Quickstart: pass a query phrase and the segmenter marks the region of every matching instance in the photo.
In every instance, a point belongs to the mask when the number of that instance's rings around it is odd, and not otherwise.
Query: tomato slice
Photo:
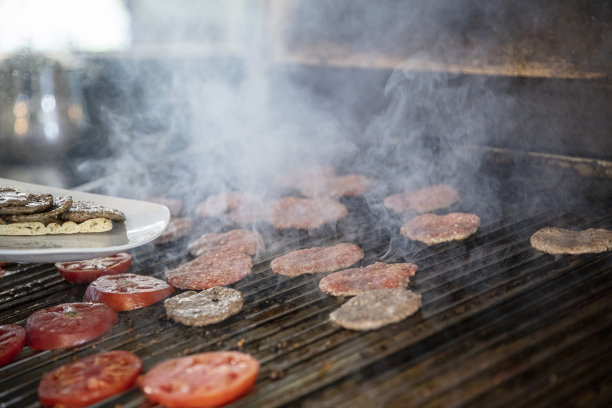
[[[165,281],[149,276],[133,274],[120,274],[116,275],[109,275],[100,277],[89,285],[85,293],[84,300],[87,301],[105,303],[115,311],[124,311],[131,310],[148,306],[166,298],[173,293],[174,288]]]
[[[142,377],[140,384],[141,389],[150,400],[170,408],[179,407],[201,407],[205,408],[221,406],[237,399],[244,395],[254,386],[259,370],[259,363],[252,356],[243,353],[230,351],[205,353],[169,360],[157,365]]]
[[[15,356],[21,351],[25,344],[26,333],[23,327],[16,325],[0,325],[0,366],[5,365],[12,361]]]
[[[41,404],[47,406],[58,406],[70,408],[84,407],[126,390],[132,387],[142,369],[142,363],[139,357],[130,352],[118,350],[92,355],[69,363],[44,374],[39,384],[38,395]]]
[[[101,276],[113,274],[117,274],[126,272],[130,266],[132,261],[132,256],[127,253],[118,253],[109,256],[80,261],[57,263],[55,265],[59,272],[68,282],[75,283],[88,283],[92,282]]]
[[[97,303],[67,303],[35,311],[26,321],[26,336],[28,345],[32,348],[37,350],[60,349],[67,348],[88,342],[106,333],[118,320],[115,312],[105,304]]]

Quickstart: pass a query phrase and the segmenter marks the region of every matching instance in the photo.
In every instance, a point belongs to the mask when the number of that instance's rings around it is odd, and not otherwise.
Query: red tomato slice
[[[5,365],[12,361],[15,356],[21,351],[25,344],[26,333],[23,327],[16,325],[0,325],[0,366]]]
[[[62,366],[44,374],[39,384],[38,395],[41,404],[47,406],[60,406],[70,408],[84,407],[128,389],[132,387],[142,369],[142,363],[139,357],[128,351],[111,351],[105,353],[95,354]]]
[[[27,342],[30,347],[37,350],[60,349],[67,348],[88,342],[106,333],[117,321],[117,314],[105,304],[95,303],[67,303],[35,311],[28,319],[26,323],[26,332]]]
[[[133,274],[119,274],[117,275],[109,275],[100,277],[89,285],[85,293],[84,300],[87,301],[105,303],[115,311],[125,311],[145,307],[164,299],[174,292],[174,288],[165,281],[149,276]]]
[[[59,272],[68,282],[75,283],[88,283],[92,282],[100,276],[123,273],[127,271],[131,264],[132,260],[132,256],[127,253],[118,253],[110,256],[80,261],[71,262],[57,263],[55,265]]]
[[[158,365],[145,374],[140,383],[141,389],[150,400],[170,408],[179,407],[218,407],[235,400],[246,394],[254,385],[259,369],[259,363],[250,355],[238,352],[210,352],[169,360]]]

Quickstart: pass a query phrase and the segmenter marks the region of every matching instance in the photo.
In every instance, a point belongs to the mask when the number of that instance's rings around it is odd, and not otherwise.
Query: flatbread
[[[93,218],[80,223],[76,223],[71,221],[62,221],[52,222],[46,225],[41,222],[22,222],[6,224],[0,224],[0,235],[27,236],[52,235],[61,234],[90,233],[105,232],[110,230],[114,227],[111,220],[104,218]]]

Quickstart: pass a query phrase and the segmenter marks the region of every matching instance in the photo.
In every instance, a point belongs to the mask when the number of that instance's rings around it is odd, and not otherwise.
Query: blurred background
[[[542,154],[546,157],[609,161],[612,157],[610,81],[612,4],[606,1],[492,1],[484,3],[470,0],[424,2],[392,0],[373,2],[358,0],[230,0],[220,1],[68,0],[0,0],[0,176],[68,188],[113,174],[126,174],[160,166],[175,158],[199,157],[196,171],[211,179],[221,173],[251,180],[295,161],[318,162],[353,160],[357,151],[374,161],[409,153],[421,169],[435,163],[437,172],[452,174],[457,165],[448,165],[450,156],[463,162],[477,162],[486,154]],[[372,163],[363,164],[371,174]]]

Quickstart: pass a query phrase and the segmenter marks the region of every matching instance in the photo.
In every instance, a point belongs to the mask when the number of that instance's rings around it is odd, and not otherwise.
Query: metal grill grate
[[[600,407],[612,402],[612,368],[606,363],[612,355],[611,253],[579,256],[548,256],[532,249],[528,239],[535,230],[547,225],[612,228],[612,216],[607,208],[580,213],[580,209],[552,211],[511,204],[485,218],[477,234],[463,242],[424,247],[399,237],[397,219],[389,224],[379,222],[390,217],[367,207],[361,199],[346,200],[351,214],[334,229],[325,227],[311,235],[295,230],[280,232],[264,227],[267,249],[256,257],[252,275],[232,286],[244,293],[245,305],[241,313],[215,326],[191,328],[166,320],[162,304],[120,314],[120,322],[104,337],[77,348],[34,353],[26,347],[15,362],[0,369],[0,400],[5,407],[38,407],[36,389],[41,375],[50,369],[93,353],[113,349],[131,350],[143,359],[145,370],[169,358],[204,351],[240,348],[256,357],[263,364],[255,390],[232,406],[385,406],[396,407],[507,406],[521,403],[533,406],[587,405]],[[328,314],[344,302],[322,293],[317,286],[321,276],[304,276],[292,279],[274,275],[269,268],[270,259],[293,249],[351,241],[365,249],[364,265],[378,261],[415,263],[420,267],[410,286],[423,296],[423,309],[405,321],[371,332],[355,332],[333,327],[328,321]],[[81,299],[86,286],[66,284],[51,265],[16,265],[7,267],[0,281],[0,324],[15,323],[23,325],[30,314],[40,308]],[[165,271],[187,260],[185,241],[164,247],[149,245],[134,250],[132,272],[163,278]],[[136,387],[96,406],[151,407]]]

